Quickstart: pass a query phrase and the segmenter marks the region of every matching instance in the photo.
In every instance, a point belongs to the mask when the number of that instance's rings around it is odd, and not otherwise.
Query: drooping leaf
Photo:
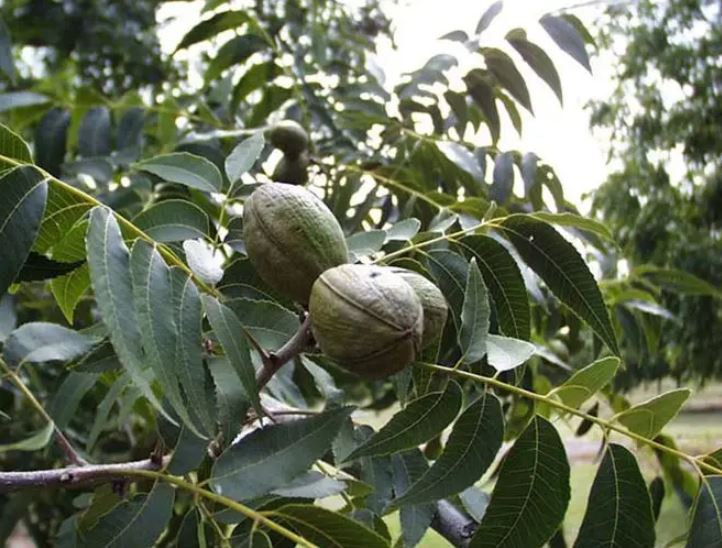
[[[17,315],[15,309],[14,297],[6,292],[4,295],[0,296],[0,343],[4,343],[9,335],[15,328],[17,325]]]
[[[157,481],[150,493],[137,496],[130,500],[122,503],[100,518],[95,526],[84,537],[84,543],[88,546],[102,546],[106,548],[124,548],[130,546],[152,546],[164,530],[171,517],[174,498],[174,489],[168,484]]]
[[[591,73],[591,68],[589,58],[583,39],[575,27],[563,17],[551,15],[545,15],[539,21],[541,25],[558,46],[589,71]]]
[[[268,83],[273,81],[275,77],[283,72],[274,59],[254,65],[245,72],[236,85],[233,90],[231,105],[232,110],[235,111],[239,103],[247,97],[250,93]]]
[[[653,439],[669,421],[675,417],[691,394],[691,390],[685,388],[670,391],[638,404],[615,416],[615,420],[621,423],[631,431],[646,438]]]
[[[251,169],[262,152],[265,142],[262,131],[254,133],[251,137],[244,140],[238,144],[227,158],[225,162],[225,170],[228,177],[229,181],[234,182],[238,180],[242,174],[246,173]]]
[[[187,410],[178,380],[176,351],[180,344],[179,334],[175,320],[176,311],[174,307],[173,292],[170,276],[170,270],[155,246],[143,240],[137,240],[133,246],[130,255],[130,265],[134,304],[145,360],[152,369],[163,390],[164,394],[180,419],[198,434],[200,429],[193,423]]]
[[[53,279],[50,283],[50,287],[54,297],[69,324],[73,325],[74,319],[74,312],[79,302],[90,286],[90,278],[88,266],[84,265],[63,276]]]
[[[428,441],[440,433],[456,418],[462,403],[462,392],[459,386],[452,380],[444,390],[427,394],[411,402],[403,409],[394,415],[381,429],[349,455],[346,460],[353,460],[361,457],[393,454],[408,450]]]
[[[570,488],[569,484],[570,470],[563,444],[555,428],[546,420],[540,417],[534,417],[505,458],[487,510],[481,523],[470,544],[472,548],[492,547],[497,548],[507,547],[522,548],[532,546],[541,546],[551,538],[563,520],[570,498]]]
[[[504,423],[500,401],[492,394],[487,392],[464,411],[455,423],[443,452],[427,472],[393,503],[395,507],[437,500],[461,492],[479,480],[493,461],[501,445],[504,432]]]
[[[251,56],[252,54],[269,47],[268,43],[264,39],[257,35],[253,34],[247,34],[232,38],[219,49],[216,57],[212,60],[207,69],[205,75],[206,82],[210,82],[220,77],[224,70],[234,65],[240,64]]]
[[[467,251],[476,258],[478,266],[494,303],[497,319],[502,332],[509,336],[524,340],[528,340],[530,336],[530,314],[529,303],[523,278],[516,262],[503,245],[492,238],[480,235],[466,236],[460,243],[463,249]]]
[[[0,263],[0,295],[4,294],[19,273],[29,254],[38,232],[45,208],[47,193],[47,184],[43,176],[33,167],[18,167],[6,173],[0,180],[0,249],[2,249],[2,259]]]
[[[497,156],[494,163],[493,178],[493,183],[489,192],[489,198],[500,204],[505,204],[512,193],[514,182],[514,157],[512,152],[504,152]]]
[[[19,135],[3,124],[0,124],[0,155],[16,162],[32,164],[32,157],[28,145]],[[10,162],[0,159],[0,176],[17,165],[15,162]],[[0,34],[1,36],[2,22],[0,19]]]
[[[492,21],[499,15],[503,8],[503,0],[498,0],[493,2],[482,15],[476,27],[475,32],[477,35],[481,33],[488,28]]]
[[[560,77],[553,62],[547,53],[540,47],[527,39],[525,31],[521,29],[515,29],[507,34],[506,38],[509,42],[531,68],[552,90],[556,95],[560,103],[563,104],[563,94]]]
[[[209,230],[209,219],[205,212],[196,205],[186,200],[168,199],[154,204],[141,212],[133,219],[133,223],[155,241],[162,242],[168,242],[188,240],[207,237]]]
[[[220,13],[215,14],[210,18],[202,21],[192,28],[181,40],[175,51],[186,48],[192,45],[209,39],[226,30],[237,28],[250,20],[247,12],[243,11],[225,11]]]
[[[530,95],[525,81],[511,57],[501,50],[494,48],[482,48],[481,52],[484,57],[487,67],[500,83],[508,90],[512,97],[528,110],[529,112],[533,113]]]
[[[344,420],[350,415],[352,408],[339,408],[319,415],[290,422],[275,424],[254,431],[226,450],[214,464],[211,477],[211,486],[217,493],[239,500],[247,500],[266,494],[272,490],[283,486],[304,472],[329,449]]]
[[[157,409],[162,411],[162,406],[151,389],[152,373],[146,367],[139,343],[141,339],[134,303],[129,260],[129,252],[123,241],[119,226],[113,214],[105,208],[97,207],[90,212],[90,224],[87,235],[88,263],[90,270],[90,276],[101,318],[108,330],[110,340],[120,361],[128,372],[133,382]]]
[[[215,397],[217,409],[217,420],[221,436],[222,446],[228,446],[234,439],[241,427],[237,418],[246,416],[250,403],[236,372],[225,357],[211,358],[208,364],[215,388]]]
[[[616,373],[621,361],[615,357],[606,357],[598,360],[576,372],[561,385],[550,392],[550,395],[556,395],[565,404],[571,407],[578,408],[586,401],[610,382]]]
[[[512,215],[504,220],[501,224],[503,232],[510,239],[526,263],[541,277],[557,298],[591,327],[614,354],[619,354],[616,336],[598,286],[587,265],[571,243],[567,241],[552,227],[546,223],[523,215]]]
[[[655,540],[655,528],[650,497],[645,483],[634,456],[623,446],[616,444],[610,444],[600,465],[590,493],[585,514],[574,548],[584,548],[606,546],[613,548],[653,548]]]
[[[722,476],[707,476],[702,479],[698,496],[694,509],[686,548],[710,548],[722,544]]]
[[[202,300],[207,316],[213,330],[225,352],[227,358],[239,377],[244,390],[251,403],[259,416],[263,415],[257,390],[254,367],[251,361],[249,345],[246,338],[242,336],[243,330],[242,325],[231,309],[222,304],[214,298],[204,294]]]
[[[66,110],[57,107],[49,110],[41,119],[35,131],[35,155],[37,165],[45,169],[54,176],[59,176],[66,152],[67,134],[71,119],[70,113]]]
[[[179,152],[160,155],[143,161],[135,165],[137,169],[151,173],[167,181],[184,185],[188,187],[207,192],[221,192],[223,181],[221,174],[215,164],[205,158],[186,152]]]
[[[410,486],[421,478],[428,469],[428,463],[419,449],[414,449],[401,453],[397,453],[392,456],[393,484],[394,491],[397,497],[408,490]],[[402,506],[400,510],[400,519],[404,546],[412,548],[419,543],[429,527],[436,512],[436,506],[432,503],[422,503],[424,504]]]
[[[54,431],[54,425],[52,422],[48,422],[45,426],[35,433],[24,439],[18,441],[0,445],[0,454],[10,451],[37,451],[47,446],[52,438]]]
[[[487,339],[489,327],[490,308],[487,289],[482,277],[475,258],[472,258],[469,266],[461,318],[461,329],[459,335],[459,343],[466,363],[474,363],[480,360],[487,353]]]
[[[39,363],[53,361],[60,361],[67,362],[87,353],[101,341],[98,337],[81,333],[57,324],[42,322],[29,322],[21,326],[11,333],[4,345],[3,356],[8,363],[17,365],[24,362],[33,363]]]
[[[203,362],[202,347],[202,305],[199,292],[189,275],[177,266],[170,269],[170,277],[172,286],[174,319],[176,332],[175,371],[190,414],[202,433],[210,437],[215,431],[215,398],[207,385],[208,381]]]
[[[487,359],[488,363],[498,371],[509,371],[525,363],[536,351],[536,347],[531,343],[521,340],[492,334],[488,334],[486,341]]]
[[[220,252],[216,251],[207,242],[196,240],[187,240],[183,242],[183,247],[188,265],[196,276],[205,282],[211,284],[217,284],[223,277],[223,270],[221,265],[222,259]]]
[[[125,111],[120,119],[116,132],[116,148],[120,151],[126,152],[135,150],[132,157],[135,159],[139,153],[143,138],[143,132],[146,120],[146,114],[144,109],[140,107],[132,107]]]
[[[389,542],[377,533],[358,522],[342,514],[318,506],[297,504],[290,504],[272,511],[271,518],[301,535],[308,541],[316,545],[343,548],[388,548]]]
[[[468,91],[474,101],[481,109],[490,131],[493,143],[497,143],[500,137],[501,123],[493,87],[490,83],[489,76],[478,70],[473,70],[463,78]]]
[[[465,299],[465,290],[468,276],[469,266],[462,256],[447,250],[433,250],[427,254],[427,263],[428,269],[448,302],[452,319],[458,330],[461,326],[462,309]]]
[[[91,451],[96,444],[102,432],[109,427],[108,418],[113,407],[129,383],[129,378],[127,374],[123,374],[114,381],[97,407],[95,411],[95,416],[86,444],[86,451]]]
[[[81,156],[86,157],[105,156],[111,153],[111,139],[110,112],[105,106],[91,108],[84,116],[79,127],[78,138],[78,151]]]

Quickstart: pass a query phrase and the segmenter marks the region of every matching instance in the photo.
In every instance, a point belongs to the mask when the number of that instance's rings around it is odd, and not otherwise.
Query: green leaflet
[[[695,505],[687,544],[687,548],[705,548],[719,546],[722,542],[722,476],[709,476],[702,479],[698,498]]]
[[[209,229],[209,219],[205,212],[196,205],[185,200],[170,199],[154,204],[140,213],[133,219],[133,223],[155,241],[162,242],[169,242],[208,237]]]
[[[571,243],[567,242],[551,225],[524,215],[512,215],[501,222],[501,229],[514,245],[526,263],[541,277],[557,298],[589,325],[614,354],[619,354],[616,336],[599,289],[594,278],[587,265]]]
[[[564,517],[570,498],[569,476],[570,471],[563,444],[555,428],[546,419],[535,417],[517,440],[504,461],[488,507],[479,527],[470,544],[471,548],[525,548],[543,545],[556,532]]]
[[[174,498],[174,489],[168,484],[157,482],[149,494],[137,496],[130,500],[121,503],[99,519],[96,525],[85,536],[83,544],[87,546],[102,546],[106,548],[118,548],[152,546],[164,530],[171,517]]]
[[[555,395],[565,404],[572,407],[577,408],[605,386],[612,380],[621,362],[617,357],[606,357],[598,360],[576,372],[561,385],[550,392],[550,395]]]
[[[488,236],[475,235],[466,237],[459,242],[462,249],[475,257],[483,278],[492,298],[501,330],[506,335],[520,339],[528,340],[530,336],[530,312],[529,303],[523,277],[516,262],[503,245]]]
[[[151,173],[167,181],[184,185],[190,188],[208,192],[220,192],[223,184],[221,173],[213,163],[203,157],[184,152],[159,155],[136,164],[137,169]]]
[[[304,472],[331,447],[332,442],[338,433],[344,420],[349,416],[353,409],[348,407],[328,411],[320,415],[285,423],[274,424],[254,431],[224,451],[213,466],[211,477],[211,486],[217,493],[239,500],[247,500],[258,497],[286,484]]]
[[[429,393],[411,402],[403,409],[397,413],[376,433],[368,440],[350,454],[345,460],[349,461],[368,456],[388,455],[411,449],[428,441],[440,433],[456,418],[462,403],[462,391],[457,383],[451,380],[445,390]]]
[[[15,161],[22,163],[33,164],[32,157],[28,145],[19,135],[3,124],[0,124],[0,155]],[[13,162],[9,162],[5,160],[0,160],[0,175],[14,168],[17,164]]]
[[[690,389],[677,389],[655,397],[634,406],[616,415],[613,419],[626,426],[630,431],[652,440],[668,422],[674,418],[691,394]]]
[[[501,404],[495,396],[487,392],[464,411],[455,423],[443,452],[427,472],[404,493],[392,502],[394,507],[401,507],[405,505],[437,500],[461,492],[479,480],[492,462],[501,445],[504,432],[504,425]]]
[[[488,292],[474,257],[470,263],[467,277],[461,316],[461,329],[459,333],[459,342],[465,363],[474,363],[482,359],[486,352],[486,342],[489,329],[490,308],[488,296]]]
[[[0,180],[0,248],[2,252],[2,261],[0,261],[0,295],[4,294],[16,278],[29,254],[37,235],[46,205],[47,184],[42,174],[32,167],[19,167],[7,172]]]
[[[310,542],[320,546],[344,548],[387,548],[390,544],[377,533],[356,521],[340,513],[331,511],[317,506],[297,504],[289,504],[272,511],[271,518],[285,526],[296,531]]]
[[[649,493],[634,456],[623,446],[616,444],[610,444],[600,465],[589,496],[587,508],[574,548],[588,548],[602,546],[613,548],[653,548],[655,540],[655,527]]]
[[[160,411],[165,414],[160,403],[151,389],[152,374],[145,366],[145,361],[140,348],[141,335],[135,310],[129,260],[129,252],[125,245],[118,225],[113,214],[105,208],[97,207],[91,211],[89,227],[87,237],[88,261],[91,280],[95,293],[96,300],[101,317],[108,330],[109,337],[119,359],[129,374],[133,382],[147,399]]]
[[[259,416],[263,416],[263,412],[261,407],[256,383],[254,366],[251,361],[250,350],[246,337],[242,336],[243,330],[242,325],[231,309],[223,305],[215,298],[206,295],[202,297],[207,316],[213,330],[224,350],[228,360],[236,372],[247,396]]]
[[[145,358],[149,363],[162,387],[164,394],[180,419],[202,438],[204,434],[211,436],[213,431],[205,432],[191,419],[179,384],[177,350],[181,344],[178,328],[175,321],[176,311],[170,276],[170,269],[154,246],[143,240],[137,240],[133,246],[130,255],[130,265],[132,280],[134,305]],[[202,373],[202,363],[199,359],[196,367]],[[188,365],[184,364],[183,369],[187,376]],[[200,322],[196,326],[200,334]],[[203,388],[202,376],[200,387]]]
[[[428,470],[428,463],[418,448],[392,455],[393,488],[396,495],[400,496]],[[400,519],[404,546],[412,547],[418,544],[429,527],[436,512],[436,505],[432,502],[415,505],[407,505],[400,508]]]

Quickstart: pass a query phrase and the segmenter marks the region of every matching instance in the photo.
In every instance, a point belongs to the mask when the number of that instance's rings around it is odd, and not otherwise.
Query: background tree
[[[682,388],[633,407],[607,387],[619,367],[618,326],[611,321],[605,303],[616,287],[598,287],[589,267],[569,237],[604,252],[611,237],[605,226],[576,214],[552,168],[532,153],[498,148],[501,131],[522,130],[519,109],[534,109],[526,78],[539,78],[563,97],[553,56],[568,54],[588,68],[584,26],[573,16],[546,15],[538,23],[561,48],[547,53],[515,27],[493,47],[484,34],[504,5],[496,1],[474,27],[445,35],[448,48],[389,90],[373,60],[376,37],[389,34],[389,24],[375,1],[354,9],[337,1],[255,1],[231,6],[208,0],[201,21],[179,40],[178,49],[203,49],[203,84],[198,90],[170,78],[152,93],[115,86],[106,96],[75,77],[64,87],[51,86],[54,76],[13,82],[12,26],[0,46],[7,88],[0,96],[0,219],[0,337],[2,352],[0,479],[3,536],[21,520],[38,544],[136,545],[163,544],[388,546],[391,541],[383,516],[399,510],[404,545],[415,546],[431,526],[457,546],[537,546],[562,540],[561,526],[569,501],[569,463],[554,421],[569,417],[582,434],[595,424],[605,432],[605,448],[578,543],[624,544],[619,534],[651,547],[659,488],[649,493],[632,453],[607,438],[622,435],[656,451],[666,478],[697,499],[689,545],[715,544],[722,536],[712,510],[719,499],[720,456],[682,454],[660,432],[690,394]],[[304,308],[262,280],[247,257],[242,225],[244,204],[260,184],[278,185],[279,172],[302,183],[325,203],[343,230],[351,261],[404,267],[424,275],[441,289],[451,310],[441,338],[413,363],[391,378],[370,382],[349,373],[315,348]],[[271,138],[280,120],[295,120],[309,135],[294,151]],[[389,420],[375,433],[353,409],[384,410]],[[313,502],[331,496],[341,511],[333,514]],[[576,356],[573,367],[559,356],[561,342]],[[503,440],[514,446],[497,459]]]
[[[631,271],[626,288],[637,292],[629,298],[644,301],[651,297],[644,281],[656,275],[665,287],[659,298],[662,309],[622,307],[618,319],[625,326],[622,344],[629,350],[625,354],[628,370],[617,378],[620,385],[631,386],[642,380],[660,379],[670,375],[679,381],[717,379],[722,373],[722,340],[706,335],[722,329],[722,308],[720,300],[703,287],[687,287],[692,295],[681,296],[674,290],[687,283],[683,278],[648,271],[647,265],[677,269],[694,274],[718,289],[722,284],[722,242],[719,237],[722,207],[722,136],[717,125],[722,111],[720,52],[722,48],[722,16],[719,1],[674,1],[664,2],[642,1],[610,8],[601,23],[600,47],[619,56],[616,62],[615,89],[610,98],[592,105],[592,125],[611,135],[610,157],[615,170],[606,183],[594,193],[593,210],[612,228]]]

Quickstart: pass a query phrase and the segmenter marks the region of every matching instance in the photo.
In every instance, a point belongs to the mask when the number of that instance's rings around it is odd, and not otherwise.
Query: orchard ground
[[[679,448],[689,454],[703,454],[717,449],[722,443],[722,382],[696,389],[682,413],[666,426],[663,432],[673,437]],[[571,544],[575,539],[587,505],[587,500],[597,469],[599,448],[602,437],[599,428],[593,428],[582,439],[573,435],[579,421],[575,419],[565,424],[557,418],[556,423],[563,438],[571,464],[571,487],[572,497],[564,525],[566,539]],[[657,524],[657,545],[662,546],[684,533],[688,526],[687,511],[676,494],[668,490],[665,496]],[[615,441],[627,445],[635,454],[640,462],[640,467],[648,483],[661,471],[653,453],[647,449],[637,451],[629,441],[615,435]],[[677,387],[670,381],[639,388],[628,395],[631,403],[637,403]],[[422,548],[446,548],[452,546],[431,529],[420,544]],[[400,536],[398,514],[387,517],[387,523],[393,538]],[[380,426],[386,423],[391,411],[369,417],[369,424]]]

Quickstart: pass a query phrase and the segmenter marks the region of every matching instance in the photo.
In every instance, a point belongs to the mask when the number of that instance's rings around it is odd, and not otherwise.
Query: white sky
[[[543,47],[553,59],[560,73],[564,94],[564,107],[560,106],[553,92],[517,57],[519,67],[526,79],[530,90],[535,116],[528,115],[523,108],[519,107],[524,119],[523,135],[519,138],[511,125],[503,127],[500,148],[536,153],[557,170],[568,200],[581,205],[581,196],[599,185],[607,177],[606,149],[603,143],[590,132],[588,125],[588,113],[582,108],[587,101],[602,97],[610,91],[611,62],[592,59],[593,76],[555,45],[536,22],[545,13],[577,2],[577,0],[506,0],[503,10],[486,33],[485,45],[504,45],[503,37],[511,28],[522,27],[527,31],[529,39]],[[380,46],[378,63],[387,75],[387,83],[392,84],[404,73],[420,68],[432,56],[455,46],[447,41],[439,41],[438,37],[452,30],[463,30],[473,34],[478,19],[493,0],[401,0],[387,11],[393,22],[398,49]],[[199,21],[202,1],[165,4],[160,14],[160,20],[175,16],[175,20],[165,24],[160,36],[165,49],[171,52],[182,36]],[[596,7],[574,11],[587,25],[592,22]],[[504,51],[513,52],[507,44]]]

